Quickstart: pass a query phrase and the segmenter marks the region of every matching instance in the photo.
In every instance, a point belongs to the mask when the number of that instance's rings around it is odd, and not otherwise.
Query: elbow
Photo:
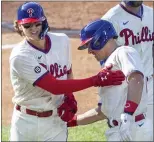
[[[142,73],[138,71],[132,73],[127,77],[128,83],[132,82],[142,85],[144,84],[144,77],[143,73]]]

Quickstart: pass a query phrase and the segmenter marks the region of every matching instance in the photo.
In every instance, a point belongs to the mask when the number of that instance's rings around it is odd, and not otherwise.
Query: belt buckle
[[[39,112],[40,113],[44,112],[40,109],[37,111],[36,112],[36,116],[39,116]]]
[[[27,114],[26,110],[26,106],[20,106],[20,111],[23,113]]]

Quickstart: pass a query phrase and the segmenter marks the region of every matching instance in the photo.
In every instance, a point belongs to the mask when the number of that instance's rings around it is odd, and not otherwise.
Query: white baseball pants
[[[10,134],[10,141],[67,141],[68,132],[67,131],[67,126],[65,122],[63,121],[55,114],[49,117],[39,117],[23,113],[15,109],[14,110],[12,118]]]
[[[151,120],[150,120],[146,118],[146,119],[139,121],[135,123],[135,129],[133,129],[132,133],[131,131],[133,141],[153,141],[153,133],[152,129],[153,125],[151,125]],[[107,141],[121,141],[121,137],[119,131],[119,126],[114,126],[116,127],[110,128],[108,129],[105,134],[106,135]],[[143,126],[138,126],[141,125]]]

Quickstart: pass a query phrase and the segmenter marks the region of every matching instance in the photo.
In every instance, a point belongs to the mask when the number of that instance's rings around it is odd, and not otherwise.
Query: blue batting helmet
[[[36,22],[43,21],[46,19],[44,14],[43,9],[38,3],[34,2],[27,2],[25,3],[19,7],[18,11],[17,12],[17,19],[19,24],[23,24]]]
[[[81,31],[80,36],[82,42],[81,43],[79,47],[78,46],[78,50],[82,50],[87,48],[87,46],[83,46],[87,43],[90,42],[90,48],[93,50],[99,50],[104,47],[104,46],[108,41],[109,39],[113,38],[117,38],[118,36],[112,24],[112,23],[109,22],[105,20],[100,19],[95,21],[94,21],[85,26]]]
[[[23,24],[37,22],[42,22],[42,32],[40,34],[40,38],[43,39],[47,32],[49,28],[47,20],[44,14],[43,8],[37,3],[35,2],[26,2],[18,8],[17,15],[17,20],[18,24]]]

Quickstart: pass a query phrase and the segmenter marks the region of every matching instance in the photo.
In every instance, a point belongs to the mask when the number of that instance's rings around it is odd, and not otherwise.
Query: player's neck
[[[118,47],[114,39],[110,39],[105,46],[106,46],[106,52],[105,50],[106,56],[107,57],[109,57],[114,51],[114,49],[115,51],[117,47]]]
[[[37,47],[38,48],[43,49],[47,48],[45,46],[45,39],[41,40],[28,40],[31,44]]]
[[[124,3],[122,3],[127,10],[135,14],[136,14],[140,11],[140,7],[142,6],[137,7],[133,7],[129,6]]]

